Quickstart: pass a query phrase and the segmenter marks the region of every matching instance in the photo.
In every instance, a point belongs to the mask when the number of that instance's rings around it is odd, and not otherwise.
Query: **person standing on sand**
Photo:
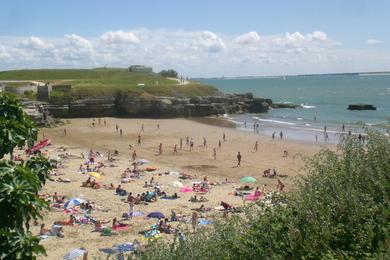
[[[161,129],[160,128],[160,125],[158,121],[157,126],[157,130]]]
[[[116,132],[118,132],[119,128],[118,124],[116,124]]]
[[[257,152],[258,150],[258,141],[256,141],[254,147],[254,152]]]
[[[279,178],[278,180],[277,189],[281,192],[283,192],[285,186],[280,180]]]
[[[106,119],[104,119],[104,126],[106,126]]]
[[[68,135],[67,134],[67,130],[68,129],[64,128],[64,136]]]
[[[141,137],[139,133],[138,138],[137,142],[139,146],[140,144],[141,146]]]
[[[175,143],[174,148],[173,154],[176,155],[178,154],[177,147],[177,143],[176,145]]]
[[[203,139],[203,148],[207,148],[207,142],[205,136]]]
[[[272,138],[274,141],[275,137],[276,132],[273,132],[272,134]]]
[[[193,210],[191,218],[192,226],[195,233],[197,231],[198,219],[198,214],[195,210],[194,212]]]
[[[159,150],[158,154],[161,155],[162,155],[163,151],[162,150],[162,143],[160,143],[159,146]]]
[[[194,146],[194,143],[192,139],[191,138],[190,145],[190,151],[192,151]]]
[[[240,167],[241,165],[241,160],[242,156],[241,156],[240,152],[238,152],[237,157],[237,167]]]
[[[223,142],[226,142],[226,136],[224,132],[223,135]]]
[[[189,146],[189,137],[187,135],[186,140],[186,146]]]
[[[216,148],[213,148],[213,157],[215,161],[216,159]]]
[[[222,144],[221,140],[219,140],[218,145],[219,149],[220,149]]]
[[[144,132],[144,124],[142,124],[141,127],[141,132]]]
[[[132,219],[134,210],[134,200],[130,200],[129,203],[129,210],[128,215],[130,219]]]
[[[283,132],[281,130],[279,134],[280,136],[281,141],[283,138]]]
[[[135,161],[137,156],[136,150],[134,150],[132,154],[132,160]]]
[[[183,140],[184,139],[180,138],[180,150],[182,150]]]
[[[342,124],[342,132],[345,132],[345,126],[346,125]]]
[[[122,132],[123,133],[121,128],[120,131],[120,136],[122,136]]]

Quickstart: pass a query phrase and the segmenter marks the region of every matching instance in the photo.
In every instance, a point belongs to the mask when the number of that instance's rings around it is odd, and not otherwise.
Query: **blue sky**
[[[227,0],[203,1],[129,1],[117,0],[109,1],[73,0],[61,1],[51,0],[39,1],[2,0],[0,22],[0,70],[22,68],[63,67],[125,66],[135,63],[144,63],[159,69],[171,66],[186,75],[195,76],[296,74],[338,72],[361,70],[390,70],[390,1],[362,0],[260,1],[231,1]]]

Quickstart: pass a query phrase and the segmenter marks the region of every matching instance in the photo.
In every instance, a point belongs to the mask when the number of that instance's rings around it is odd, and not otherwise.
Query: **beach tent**
[[[99,179],[103,176],[99,173],[95,172],[91,172],[90,171],[89,176]]]
[[[49,139],[45,139],[41,141],[37,144],[36,144],[32,147],[26,150],[26,153],[31,154],[42,149],[43,148],[51,144],[51,141]]]
[[[147,217],[152,218],[156,218],[160,219],[165,218],[164,214],[160,212],[152,212],[148,214]]]
[[[253,183],[257,181],[255,178],[250,176],[247,176],[240,179],[241,184],[242,183]]]
[[[71,250],[69,253],[68,253],[64,255],[63,259],[66,260],[71,260],[75,259],[84,255],[85,251],[84,249],[80,248],[76,249]]]
[[[179,181],[174,181],[172,182],[168,185],[175,187],[179,187],[179,188],[183,187],[183,184]]]
[[[71,199],[66,202],[65,201],[64,208],[66,209],[70,207],[74,207],[79,205],[84,202],[86,202],[83,199],[79,198],[73,198]]]

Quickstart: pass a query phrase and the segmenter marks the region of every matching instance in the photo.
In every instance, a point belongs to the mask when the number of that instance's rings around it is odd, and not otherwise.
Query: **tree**
[[[4,159],[5,154],[12,154],[15,147],[23,148],[26,144],[31,146],[37,138],[37,130],[34,124],[28,116],[24,113],[20,104],[14,97],[4,94],[0,96],[0,190],[0,210],[1,214],[0,229],[0,259],[35,259],[37,254],[45,254],[45,250],[39,243],[39,239],[33,236],[29,230],[30,222],[42,218],[41,211],[49,208],[47,203],[38,196],[38,192],[44,184],[50,170],[50,165],[47,159],[41,156],[32,157],[26,161],[19,163]]]
[[[177,78],[178,74],[175,70],[171,69],[167,69],[169,70],[163,70],[159,72],[160,75],[164,77],[168,77]]]

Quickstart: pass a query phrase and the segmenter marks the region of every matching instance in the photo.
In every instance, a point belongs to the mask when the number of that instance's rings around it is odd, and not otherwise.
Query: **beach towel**
[[[127,225],[122,225],[120,226],[114,227],[113,229],[114,231],[118,231],[119,232],[128,230],[129,226]]]
[[[193,188],[188,186],[185,186],[179,189],[181,190],[178,191],[185,193],[192,192],[193,190]]]
[[[74,249],[68,253],[64,255],[63,259],[66,260],[70,260],[75,259],[79,257],[84,255],[85,251],[84,249],[80,248],[78,249]]]
[[[259,200],[261,196],[256,196],[253,194],[249,195],[247,195],[243,198],[247,201],[255,201]]]
[[[158,168],[154,166],[150,166],[146,168],[146,171],[150,171],[148,172],[152,171],[156,171],[157,169]]]
[[[198,225],[209,225],[213,223],[213,220],[201,219],[200,219],[198,223]]]

